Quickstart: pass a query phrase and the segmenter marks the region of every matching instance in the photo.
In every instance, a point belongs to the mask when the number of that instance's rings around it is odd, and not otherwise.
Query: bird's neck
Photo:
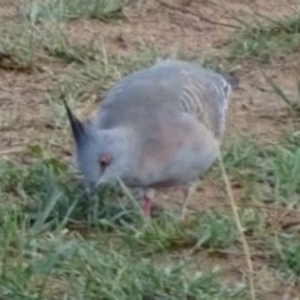
[[[120,158],[120,174],[125,183],[129,186],[133,186],[137,179],[137,175],[138,163],[137,158],[139,149],[137,141],[137,136],[135,131],[129,127],[118,128],[112,129],[111,133],[117,141],[118,154]]]
[[[127,127],[116,127],[118,128],[111,129],[110,132],[111,135],[114,140],[118,141],[118,147],[123,151],[130,152],[134,149],[135,145],[135,136],[134,131]]]
[[[132,128],[126,127],[117,127],[113,129],[108,130],[112,140],[116,141],[115,147],[117,148],[118,154],[125,158],[123,159],[131,161],[134,154],[136,150],[136,140],[134,131],[130,129]]]

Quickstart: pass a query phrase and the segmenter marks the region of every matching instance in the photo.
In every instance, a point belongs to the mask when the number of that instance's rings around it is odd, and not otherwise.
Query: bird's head
[[[76,155],[78,167],[83,176],[85,187],[88,192],[95,192],[97,188],[105,184],[115,184],[118,180],[123,178],[127,173],[130,166],[130,144],[128,136],[124,131],[119,128],[111,129],[99,129],[96,125],[91,122],[86,122],[84,123],[77,119],[75,115],[71,111],[67,104],[65,102],[65,108],[66,108],[72,131],[73,137],[76,147]]]

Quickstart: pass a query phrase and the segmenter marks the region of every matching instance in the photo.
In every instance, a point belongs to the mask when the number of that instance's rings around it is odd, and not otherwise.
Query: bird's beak
[[[85,189],[84,194],[87,200],[90,200],[94,197],[98,190],[98,185],[96,184],[87,184],[85,187]]]
[[[94,187],[95,190],[101,189],[100,188],[108,183],[108,181],[102,176],[101,175]]]
[[[100,176],[98,180],[95,184],[89,185],[86,189],[86,190],[90,197],[94,196],[97,192],[100,189],[108,183],[108,181],[102,176]]]
[[[113,182],[112,182],[103,176],[100,176],[97,182],[94,184],[86,186],[85,190],[88,198],[92,198],[99,190],[108,185],[113,185]]]
[[[85,189],[84,194],[83,192],[83,196],[87,202],[90,202],[94,194],[92,194],[90,190]]]

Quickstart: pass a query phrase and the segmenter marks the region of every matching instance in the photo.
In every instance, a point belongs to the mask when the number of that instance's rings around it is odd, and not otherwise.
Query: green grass
[[[224,153],[228,172],[233,182],[237,182],[241,186],[247,191],[246,187],[252,189],[250,195],[255,197],[256,193],[255,185],[262,184],[267,188],[268,192],[264,196],[274,203],[278,203],[292,207],[298,207],[300,203],[299,194],[300,183],[299,178],[300,166],[299,162],[300,158],[299,146],[294,139],[285,138],[276,145],[269,147],[264,147],[250,138],[240,137],[232,141]]]
[[[7,31],[0,29],[0,68],[9,71],[20,71],[29,72],[33,71],[36,60],[36,47],[37,49],[36,41],[32,33],[33,28],[26,24],[27,25],[21,24],[23,25],[11,25],[9,30]]]
[[[300,250],[299,235],[297,240],[292,236],[288,237],[283,238],[281,242],[280,246],[278,246],[277,255],[278,264],[281,268],[283,270],[291,275],[295,276],[299,276],[300,272]]]
[[[260,24],[253,28],[250,27],[237,34],[229,45],[230,56],[236,60],[252,59],[256,59],[262,62],[268,62],[273,57],[279,57],[277,55],[295,52],[300,47],[300,19],[298,14],[294,16],[291,16],[282,20],[267,20],[267,24]]]
[[[151,260],[134,256],[130,252],[123,251],[118,253],[104,245],[74,236],[55,235],[45,240],[30,239],[26,241],[26,251],[22,246],[22,251],[15,259],[15,264],[10,260],[6,261],[6,268],[10,270],[3,274],[1,282],[0,293],[11,299],[61,299],[65,296],[69,299],[182,299],[240,299],[244,294],[243,288],[239,287],[229,288],[219,282],[217,272],[211,272],[204,274],[190,272],[186,262],[173,263],[171,266],[167,264],[159,266],[154,264]],[[23,256],[27,255],[25,264],[24,257],[21,265],[18,261]],[[50,285],[58,281],[60,282],[59,288]]]
[[[123,10],[126,6],[132,2],[128,0],[92,0],[87,3],[86,1],[80,0],[69,1],[65,0],[48,0],[44,1],[40,0],[36,0],[32,1],[29,1],[28,5],[26,9],[26,15],[28,19],[32,24],[36,24],[40,22],[50,21],[71,20],[84,18],[95,19],[108,22],[114,19],[122,18],[124,17]]]
[[[168,263],[160,264],[157,255],[197,246],[198,250],[205,249],[224,249],[236,240],[236,230],[232,220],[215,212],[207,212],[196,215],[189,224],[181,224],[174,215],[166,213],[151,221],[145,220],[130,202],[126,204],[119,199],[120,195],[115,191],[104,191],[97,196],[99,201],[87,203],[75,178],[70,174],[65,165],[53,159],[42,159],[29,167],[20,167],[9,162],[1,161],[0,187],[1,207],[0,221],[1,225],[0,234],[2,245],[0,252],[0,294],[11,299],[59,299],[63,296],[73,299],[135,299],[241,299],[245,293],[245,289],[241,286],[230,287],[221,281],[217,271],[201,273],[192,270],[193,257],[182,257],[178,260]],[[62,290],[59,295],[55,295],[55,290],[51,291],[50,280],[58,280]],[[74,227],[88,230],[87,236],[70,231]]]
[[[120,190],[108,189],[102,191],[92,199],[88,200],[82,191],[81,182],[69,166],[46,153],[38,146],[32,146],[29,150],[35,162],[28,166],[20,166],[11,162],[1,161],[0,168],[1,225],[0,236],[3,246],[0,250],[0,294],[7,295],[13,299],[59,299],[64,296],[72,299],[144,299],[246,299],[246,285],[242,280],[235,286],[229,285],[222,278],[222,271],[206,271],[196,274],[194,268],[197,258],[196,253],[214,255],[221,253],[230,254],[231,249],[241,249],[239,238],[230,210],[221,208],[194,213],[187,222],[180,222],[174,211],[166,209],[151,221],[144,218],[136,205],[126,198]],[[246,185],[246,178],[252,178],[252,184],[259,189],[262,184],[268,187],[270,195],[276,196],[271,206],[297,208],[299,204],[299,185],[297,179],[297,163],[294,168],[296,173],[292,171],[291,161],[297,161],[298,147],[288,139],[274,148],[260,146],[244,138],[235,142],[227,149],[225,162],[230,175],[248,168],[246,173],[235,177],[234,181]],[[298,274],[297,242],[291,238],[279,247],[269,247],[273,240],[264,215],[252,208],[247,208],[247,202],[241,212],[241,218],[252,247],[265,247],[265,251],[272,252],[270,264],[278,265],[279,271]],[[57,289],[50,287],[53,280],[58,285]],[[248,204],[256,204],[259,199],[249,200]],[[245,155],[245,145],[249,146]],[[296,233],[290,235],[296,237]],[[169,259],[163,259],[166,255]]]

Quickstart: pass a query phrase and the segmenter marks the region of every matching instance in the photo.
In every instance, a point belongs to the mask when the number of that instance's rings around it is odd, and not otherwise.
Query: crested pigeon
[[[181,187],[185,192],[185,199],[182,211],[182,218],[185,214],[186,206],[195,187],[195,183],[203,173],[209,169],[218,156],[219,146],[224,132],[227,108],[232,87],[224,76],[195,63],[175,60],[163,60],[148,68],[137,71],[125,77],[118,82],[108,91],[96,116],[87,122],[80,122],[72,112],[64,100],[64,103],[70,123],[76,147],[76,155],[78,167],[82,174],[86,189],[94,191],[104,184],[114,184],[121,180],[127,187],[138,188],[142,191],[142,209],[146,215],[150,215],[154,197],[154,189],[168,187]]]

